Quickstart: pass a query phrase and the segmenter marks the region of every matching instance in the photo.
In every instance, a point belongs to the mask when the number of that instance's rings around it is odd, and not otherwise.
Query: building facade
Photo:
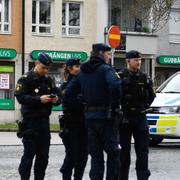
[[[0,122],[13,122],[16,120],[21,118],[20,110],[20,106],[14,98],[14,91],[15,85],[20,76],[34,67],[34,62],[40,52],[45,52],[49,54],[55,62],[49,73],[49,74],[55,78],[56,84],[59,88],[63,81],[63,67],[66,60],[73,57],[79,58],[83,61],[87,59],[90,54],[92,44],[100,40],[103,34],[101,35],[97,33],[98,29],[97,22],[102,21],[98,19],[98,10],[101,5],[98,0],[72,0],[74,1],[66,0],[19,0],[15,1],[11,0],[0,0],[0,28],[1,26],[0,35],[0,69],[1,87],[0,91],[1,95],[0,102],[0,109],[1,113]],[[51,118],[51,122],[57,122],[60,108],[62,107],[54,108]],[[7,97],[11,99],[9,106],[3,109],[2,104],[7,106]],[[2,81],[8,81],[10,83],[6,87],[4,82],[4,88]],[[8,58],[6,57],[8,53],[11,53]]]
[[[22,31],[21,25],[22,23],[22,8],[21,10],[22,5],[21,0],[17,0],[16,2],[12,0],[1,0],[0,3],[0,111],[1,115],[0,118],[0,122],[8,122],[11,120],[15,120],[15,110],[14,112],[15,106],[14,93],[15,83],[17,79],[17,77],[21,75],[21,71],[18,71],[21,69],[21,65],[22,43],[22,35],[21,37]]]
[[[39,52],[43,51],[47,53],[52,57],[55,62],[49,73],[49,74],[55,78],[56,84],[59,87],[62,83],[64,79],[63,76],[63,68],[65,60],[72,57],[79,58],[84,61],[88,58],[90,51],[92,43],[96,42],[97,28],[96,20],[97,14],[97,0],[93,0],[89,1],[85,0],[75,0],[71,1],[67,0],[27,0],[25,4],[26,8],[25,15],[25,43],[25,71],[30,70],[34,65],[34,61],[37,57]],[[61,110],[61,106],[53,110],[51,117],[52,121],[56,121],[59,114],[59,110]]]
[[[171,75],[180,70],[180,1],[175,1],[171,9],[169,20],[157,33],[150,33],[150,25],[145,20],[144,22],[131,15],[131,6],[134,0],[108,0],[108,29],[110,25],[116,25],[120,27],[121,33],[121,45],[116,49],[115,54],[115,66],[118,70],[125,66],[125,52],[126,52],[132,49],[139,50],[142,54],[142,70],[149,74],[152,78],[154,80],[155,88],[159,86],[163,82]],[[160,23],[164,24],[163,20]]]
[[[147,23],[139,22],[138,21],[135,17],[131,16],[130,15],[130,7],[134,1],[130,0],[108,0],[108,27],[107,29],[112,25],[116,25],[120,27],[121,35],[121,41],[120,46],[115,49],[114,61],[114,65],[117,70],[122,69],[126,66],[125,59],[125,53],[130,50],[136,50],[142,53],[142,70],[149,74],[152,78],[154,75],[153,62],[157,53],[157,35],[155,35],[147,31],[148,26]],[[106,32],[107,35],[107,30]]]
[[[155,85],[157,86],[173,73],[179,70],[180,48],[179,44],[180,42],[180,23],[179,19],[180,9],[180,3],[177,1],[172,8],[171,18],[164,28],[156,34],[148,33],[148,24],[139,22],[136,18],[129,16],[128,12],[132,0],[52,0],[0,0],[0,110],[1,114],[0,118],[0,122],[12,122],[21,118],[20,111],[20,106],[14,98],[14,91],[15,85],[19,77],[24,73],[30,70],[34,66],[34,62],[40,52],[46,52],[52,57],[55,63],[51,69],[49,74],[55,78],[56,84],[59,88],[63,81],[63,69],[64,63],[67,59],[72,57],[79,58],[84,62],[90,54],[92,44],[98,42],[108,43],[108,30],[111,25],[116,25],[120,27],[121,33],[121,45],[115,49],[114,60],[114,65],[117,70],[121,69],[125,67],[125,53],[133,49],[142,52],[142,70],[149,74],[155,81]],[[51,118],[52,122],[57,122],[61,107],[57,107],[53,112]]]
[[[155,75],[154,79],[156,87],[157,86],[158,86],[163,82],[170,76],[175,73],[175,72],[180,71],[180,1],[175,1],[175,2],[171,9],[170,18],[169,20],[163,28],[157,33],[158,37],[158,47],[157,58],[156,58],[154,63]]]

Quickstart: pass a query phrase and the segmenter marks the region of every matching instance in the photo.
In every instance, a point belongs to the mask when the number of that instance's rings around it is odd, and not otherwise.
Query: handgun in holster
[[[60,125],[59,135],[61,138],[65,137],[69,132],[68,127],[67,129],[67,124],[69,120],[69,115],[65,114],[61,115],[59,117],[59,127]]]
[[[25,123],[23,121],[17,120],[16,122],[18,126],[17,136],[18,138],[27,137],[34,138],[38,136],[40,134],[36,131],[38,130],[31,129],[27,129]]]
[[[25,123],[23,121],[19,120],[16,121],[16,122],[18,126],[17,135],[18,138],[22,138],[25,130],[26,128],[25,127]]]

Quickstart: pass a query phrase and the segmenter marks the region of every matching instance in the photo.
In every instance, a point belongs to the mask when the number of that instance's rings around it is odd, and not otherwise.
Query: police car
[[[157,90],[156,93],[156,97],[151,105],[150,111],[147,114],[147,118],[149,126],[150,140],[150,145],[156,145],[160,143],[165,138],[180,138],[180,71],[179,71],[166,80]]]

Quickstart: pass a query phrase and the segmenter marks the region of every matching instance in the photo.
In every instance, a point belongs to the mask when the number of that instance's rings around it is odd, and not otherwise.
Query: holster
[[[18,121],[20,120],[16,121],[16,122],[18,126],[17,136],[18,138],[27,137],[34,138],[38,136],[39,134],[36,130],[32,129],[27,129],[26,124],[22,121]]]
[[[116,127],[119,127],[119,124],[122,123],[123,119],[123,111],[122,113],[121,109],[117,108],[113,110],[111,109],[110,109],[108,114],[108,118],[112,124]]]
[[[65,120],[64,115],[59,115],[59,125],[60,129],[64,127],[65,123]]]
[[[23,121],[19,120],[16,121],[16,122],[18,126],[17,135],[18,138],[22,138],[23,136],[23,134],[25,130],[26,129],[25,124]]]
[[[60,115],[59,118],[59,125],[60,129],[59,132],[59,136],[62,138],[64,138],[69,132],[68,128],[67,128],[70,116],[69,114],[62,114],[64,115]]]

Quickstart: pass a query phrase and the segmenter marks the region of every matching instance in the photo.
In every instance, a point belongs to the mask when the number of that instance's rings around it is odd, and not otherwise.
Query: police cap
[[[111,47],[103,43],[97,43],[92,45],[92,50],[93,52],[106,51],[111,51]]]
[[[140,52],[133,50],[132,50],[126,53],[126,59],[140,58],[141,58],[141,56]]]
[[[51,66],[49,65],[53,64],[52,58],[47,54],[45,53],[40,53],[38,57],[38,59],[42,64],[46,66]]]
[[[67,67],[68,66],[80,65],[80,59],[74,58],[70,58],[72,59],[68,59],[65,63]]]

